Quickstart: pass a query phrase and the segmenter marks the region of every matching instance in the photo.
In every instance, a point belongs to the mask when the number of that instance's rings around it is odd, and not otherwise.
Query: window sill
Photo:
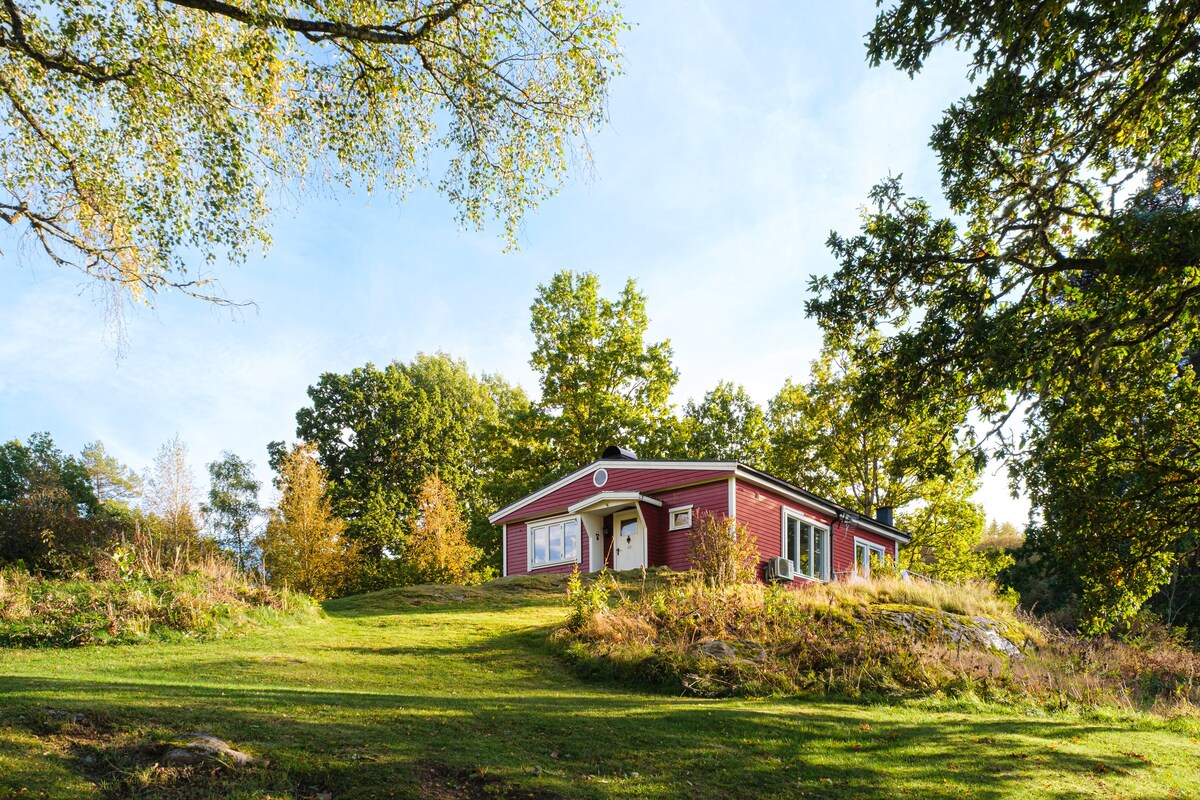
[[[800,581],[816,583],[823,583],[826,581],[822,578],[816,577],[812,577],[794,571],[793,576],[793,582],[800,582]]]
[[[578,558],[571,558],[557,561],[531,565],[528,568],[530,572],[542,569],[559,566],[573,564],[581,564],[581,560]]]

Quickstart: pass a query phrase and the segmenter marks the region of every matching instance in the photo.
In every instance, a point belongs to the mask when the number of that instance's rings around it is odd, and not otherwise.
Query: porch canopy
[[[568,506],[568,512],[572,514],[583,513],[604,515],[612,511],[633,507],[637,503],[642,502],[657,507],[662,507],[662,502],[654,498],[635,492],[608,491],[599,493]]]

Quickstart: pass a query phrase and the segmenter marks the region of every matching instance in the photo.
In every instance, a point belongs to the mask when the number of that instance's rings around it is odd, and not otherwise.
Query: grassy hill
[[[546,633],[566,619],[562,579],[518,579],[468,589],[417,587],[328,602],[323,620],[212,642],[31,650],[0,649],[0,800],[12,798],[446,798],[757,797],[1200,798],[1200,721],[1121,713],[1053,714],[940,699],[877,704],[828,701],[682,698],[583,681],[558,656]],[[211,733],[272,764],[241,772],[154,768],[154,759],[172,739],[194,731]]]

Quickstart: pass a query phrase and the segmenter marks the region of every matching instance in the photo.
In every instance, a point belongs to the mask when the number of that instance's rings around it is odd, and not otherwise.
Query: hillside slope
[[[522,579],[468,589],[426,587],[377,593],[327,604],[327,620],[213,643],[166,644],[74,650],[0,651],[0,800],[12,798],[419,798],[527,797],[552,798],[924,797],[929,798],[1200,797],[1200,726],[1195,719],[1164,720],[1137,716],[1014,714],[999,708],[930,701],[877,705],[824,701],[707,700],[654,695],[583,681],[556,656],[546,634],[565,619],[562,580]],[[211,733],[271,762],[269,767],[232,774],[221,770],[168,770],[150,766],[173,738],[195,731]]]

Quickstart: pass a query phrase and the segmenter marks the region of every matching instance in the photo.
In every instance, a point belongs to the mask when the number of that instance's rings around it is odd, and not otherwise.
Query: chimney
[[[889,506],[877,507],[875,516],[876,520],[881,523],[890,527],[894,525],[893,508]]]
[[[614,445],[610,445],[604,450],[601,458],[604,460],[637,460],[637,455],[630,449]]]

